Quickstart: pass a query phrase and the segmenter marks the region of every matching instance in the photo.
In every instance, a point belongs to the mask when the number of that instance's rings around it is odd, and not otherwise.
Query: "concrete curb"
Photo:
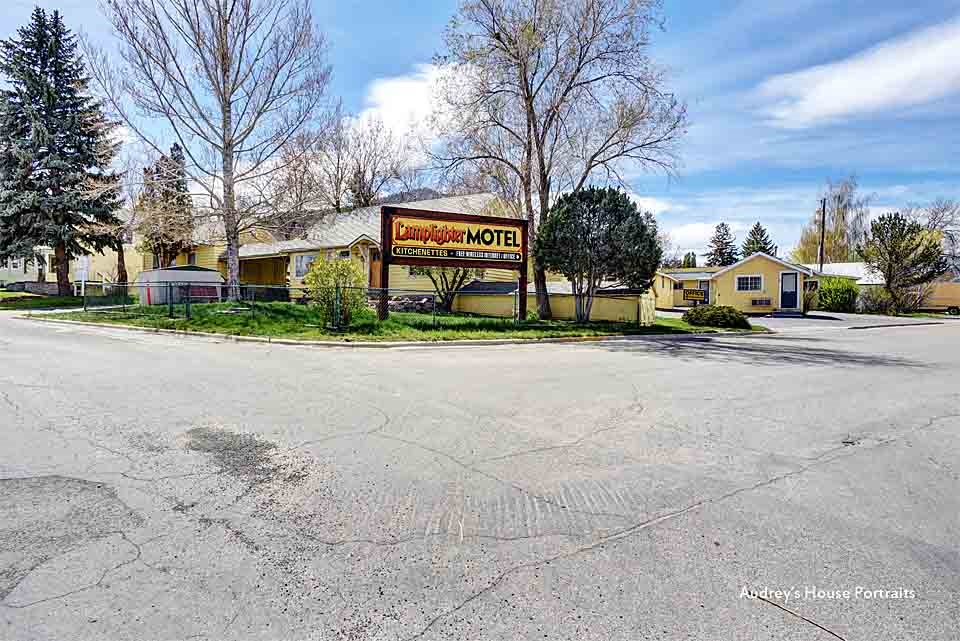
[[[852,330],[879,329],[883,328],[900,327],[928,326],[935,325],[941,325],[945,324],[944,321],[927,321],[925,322],[895,323],[883,324],[877,324],[847,327],[847,329]]]
[[[754,337],[775,335],[774,331],[746,332],[717,332],[698,334],[671,334],[615,335],[543,338],[537,339],[490,339],[435,341],[314,341],[255,336],[244,336],[183,330],[144,327],[127,325],[47,318],[40,316],[18,316],[22,319],[47,323],[107,329],[116,329],[133,332],[219,339],[239,343],[262,343],[308,347],[360,349],[422,348],[516,345],[603,342],[617,342],[641,340],[672,341],[701,341],[721,337]]]

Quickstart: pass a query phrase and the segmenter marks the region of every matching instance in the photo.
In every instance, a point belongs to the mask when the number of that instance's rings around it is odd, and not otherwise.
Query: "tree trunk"
[[[223,187],[223,206],[222,219],[224,224],[227,246],[227,277],[228,299],[234,301],[240,298],[239,238],[234,177],[234,150],[232,136],[233,125],[232,120],[232,105],[228,102],[224,102],[222,109],[222,131],[224,136],[222,157]]]
[[[35,257],[37,268],[37,282],[42,283],[46,282],[46,265],[45,258],[39,255]]]
[[[546,271],[542,264],[535,257],[534,264],[534,281],[536,290],[539,318],[547,320],[552,319],[552,313],[547,286]],[[544,170],[541,165],[541,172],[539,178],[538,198],[540,210],[540,225],[545,221],[549,213],[550,186],[549,178],[545,176]],[[534,237],[531,233],[531,243]]]
[[[119,239],[116,245],[117,257],[117,283],[127,283],[128,279],[128,274],[126,269],[123,241]]]
[[[533,279],[535,287],[539,319],[549,320],[552,316],[546,282],[546,271],[539,263],[534,253],[536,230],[536,220],[532,200],[531,188],[529,181],[524,187],[524,197],[528,218],[528,256],[533,257]]]
[[[58,292],[59,296],[70,296],[71,292],[69,276],[69,261],[67,257],[65,245],[62,241],[55,245],[55,259],[56,263],[55,267],[57,276]]]

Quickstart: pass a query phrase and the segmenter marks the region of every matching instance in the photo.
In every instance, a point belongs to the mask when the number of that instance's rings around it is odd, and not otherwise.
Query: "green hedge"
[[[821,279],[817,296],[819,309],[831,312],[841,312],[852,313],[856,311],[859,289],[856,283],[852,279],[828,277]]]
[[[723,328],[750,329],[751,325],[745,315],[735,308],[728,306],[701,305],[690,309],[683,316],[682,320],[692,325]]]

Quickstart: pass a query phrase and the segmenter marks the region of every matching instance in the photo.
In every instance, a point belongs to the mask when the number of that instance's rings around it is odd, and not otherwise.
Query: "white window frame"
[[[763,274],[753,274],[749,275],[735,275],[735,288],[738,293],[761,292],[765,291]],[[740,279],[750,279],[752,278],[756,278],[760,280],[760,285],[759,289],[741,289],[740,284]]]

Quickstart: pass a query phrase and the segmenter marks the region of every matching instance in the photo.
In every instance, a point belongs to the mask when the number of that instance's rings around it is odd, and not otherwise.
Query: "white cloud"
[[[757,90],[758,96],[769,104],[764,109],[776,125],[785,128],[802,128],[851,116],[870,114],[929,103],[960,91],[960,18],[958,18],[893,39],[840,61],[771,77],[762,83]]]
[[[394,133],[401,136],[413,132],[421,133],[429,129],[429,121],[434,109],[436,87],[441,74],[439,68],[431,64],[416,65],[413,72],[404,75],[374,79],[367,88],[364,100],[364,107],[358,115],[360,119],[372,117],[378,118]]]
[[[678,211],[682,210],[682,206],[680,206],[667,200],[650,197],[642,197],[632,192],[627,192],[630,199],[635,202],[640,209],[644,211],[648,211],[655,215],[670,211]]]

